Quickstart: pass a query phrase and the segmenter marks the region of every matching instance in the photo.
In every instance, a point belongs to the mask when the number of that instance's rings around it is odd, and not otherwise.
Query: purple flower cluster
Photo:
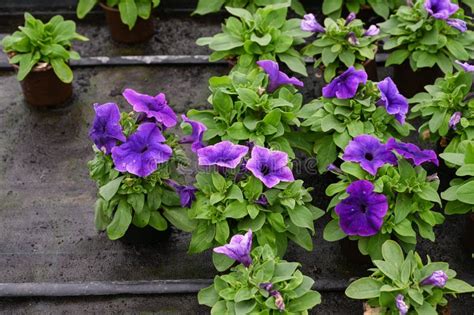
[[[190,208],[192,204],[196,199],[195,192],[196,194],[197,190],[194,186],[189,186],[181,185],[174,181],[175,180],[167,179],[169,180],[165,180],[165,183],[171,187],[176,191],[180,198],[180,203],[182,207]]]
[[[454,62],[459,65],[465,72],[474,72],[474,65],[470,65],[470,64],[466,62],[462,63],[461,61],[457,60]]]
[[[198,158],[198,162],[200,166],[216,166],[224,168],[234,169],[241,163],[242,159],[248,152],[249,148],[246,146],[233,144],[232,142],[228,141],[223,141],[213,145],[207,146],[198,150],[197,151]]]
[[[367,73],[362,70],[356,70],[352,65],[349,69],[334,79],[327,85],[323,88],[322,93],[325,98],[349,99],[355,96],[358,90],[359,84],[365,84],[367,80]]]
[[[322,26],[318,23],[314,14],[306,14],[301,22],[301,30],[308,32],[319,33],[324,33],[325,31],[324,27]]]
[[[429,14],[434,18],[437,19],[446,20],[452,15],[458,11],[459,7],[458,5],[451,2],[451,0],[425,0],[424,5],[424,7]]]
[[[191,120],[184,115],[180,116],[182,117],[183,122],[190,124],[192,128],[192,132],[191,135],[188,135],[181,138],[180,143],[184,144],[188,143],[192,143],[192,144],[191,148],[193,152],[197,152],[199,149],[204,147],[203,141],[203,137],[204,133],[207,129],[205,125],[200,122]]]
[[[120,124],[120,112],[118,106],[113,103],[107,103],[102,105],[94,104],[95,116],[92,127],[89,134],[90,137],[98,149],[107,154],[111,153],[112,149],[117,143],[118,141],[124,142],[126,139]]]
[[[421,285],[431,285],[435,287],[443,288],[448,280],[448,276],[445,272],[441,270],[436,270],[438,271],[435,271],[429,276],[420,282]]]
[[[395,300],[395,303],[400,315],[405,315],[408,313],[409,307],[405,302],[404,300],[404,296],[402,294],[398,294]]]
[[[399,92],[397,87],[391,78],[389,77],[378,83],[378,88],[381,94],[381,97],[377,104],[380,106],[384,106],[389,114],[394,116],[401,124],[405,123],[406,116],[409,108],[407,99],[402,95]]]
[[[347,146],[342,157],[343,160],[353,162],[359,163],[362,169],[375,176],[379,168],[380,168],[386,164],[397,165],[397,159],[393,152],[394,151],[406,159],[411,160],[413,164],[417,166],[426,162],[430,162],[436,165],[440,165],[436,154],[433,150],[423,150],[414,144],[399,142],[393,138],[389,139],[386,144],[382,144],[376,137],[369,135],[359,135],[354,138]]]
[[[270,296],[274,297],[275,301],[275,305],[278,309],[280,311],[284,311],[286,307],[284,301],[283,297],[279,291],[274,289],[273,288],[273,284],[269,282],[265,282],[267,283],[262,283],[260,284],[260,288],[266,291],[270,294]]]
[[[252,259],[250,253],[252,246],[252,230],[250,230],[244,235],[235,235],[231,238],[230,243],[219,247],[214,248],[214,253],[224,254],[230,258],[235,260],[242,264],[246,267],[249,267],[252,263]]]
[[[304,86],[303,82],[298,79],[294,77],[290,77],[283,72],[279,70],[279,66],[277,62],[270,60],[262,60],[257,62],[258,67],[259,66],[268,74],[269,82],[267,89],[268,92],[271,93],[278,89],[282,85],[288,85],[286,84],[293,85],[298,87],[302,87]]]

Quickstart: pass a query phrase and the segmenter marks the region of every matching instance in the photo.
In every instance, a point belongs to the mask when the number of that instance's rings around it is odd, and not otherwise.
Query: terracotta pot
[[[361,254],[358,248],[358,243],[357,241],[353,241],[346,237],[340,241],[339,241],[343,255],[350,263],[367,265],[371,263],[371,261],[370,256]]]
[[[439,315],[451,315],[451,311],[449,303],[448,305],[444,306],[439,306],[437,307],[437,311]]]
[[[153,19],[151,18],[145,20],[139,17],[137,19],[135,26],[130,30],[128,26],[122,22],[120,17],[120,13],[118,9],[109,7],[102,3],[99,3],[105,12],[107,21],[111,35],[114,40],[118,42],[129,44],[145,42],[149,40],[155,33]]]
[[[393,79],[399,90],[401,94],[408,98],[412,97],[416,94],[424,91],[424,86],[428,85],[433,84],[435,80],[439,77],[443,76],[443,74],[439,67],[435,66],[431,68],[421,68],[416,71],[413,71],[408,61],[406,61],[400,65],[394,65],[394,74]]]
[[[474,213],[471,213],[467,215],[467,219],[465,225],[465,229],[464,234],[462,240],[464,246],[467,251],[469,256],[471,256],[474,252]]]
[[[41,107],[56,106],[63,104],[72,97],[72,84],[63,82],[59,79],[50,65],[45,63],[41,63],[34,67],[28,75],[20,82],[26,102],[33,106]],[[19,68],[17,65],[13,65],[13,66],[17,72]]]
[[[382,309],[379,307],[372,307],[367,303],[363,303],[363,314],[366,315],[381,315],[382,313]]]
[[[171,234],[171,229],[169,228],[164,231],[159,231],[150,226],[146,226],[143,228],[136,227],[135,225],[131,224],[125,234],[120,240],[121,241],[128,244],[153,244],[168,240]]]

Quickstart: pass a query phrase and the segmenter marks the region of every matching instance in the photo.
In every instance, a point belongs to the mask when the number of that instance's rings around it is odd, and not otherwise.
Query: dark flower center
[[[140,153],[144,153],[148,150],[148,146],[144,146],[141,150]]]
[[[367,211],[367,205],[363,204],[361,204],[360,207],[360,211],[365,214]]]
[[[261,167],[261,171],[264,176],[268,175],[270,173],[270,169],[268,165],[264,165]]]
[[[374,157],[372,153],[368,152],[366,154],[365,152],[364,158],[369,161],[372,161]]]

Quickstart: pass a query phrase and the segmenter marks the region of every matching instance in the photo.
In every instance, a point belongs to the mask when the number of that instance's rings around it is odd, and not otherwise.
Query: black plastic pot
[[[471,213],[467,215],[464,234],[462,240],[464,247],[467,251],[468,255],[470,255],[471,256],[474,252],[474,213]]]
[[[406,61],[400,65],[395,65],[393,79],[397,86],[401,94],[409,98],[420,92],[424,92],[424,86],[428,85],[433,84],[435,80],[439,77],[443,76],[443,74],[439,67],[435,66],[431,68],[421,68],[416,71],[413,71],[408,61]]]
[[[63,104],[71,98],[72,94],[72,84],[63,82],[59,79],[50,65],[45,64],[35,66],[27,76],[20,82],[26,102],[31,105],[37,107],[59,106]],[[17,65],[13,65],[16,71],[19,69]]]
[[[154,227],[147,226],[143,228],[136,227],[135,225],[131,224],[124,236],[119,240],[127,244],[154,244],[162,242],[168,240],[171,234],[171,227],[164,231],[159,231],[153,228]]]
[[[371,261],[370,256],[361,254],[358,248],[358,243],[357,241],[353,241],[346,237],[340,241],[339,242],[341,247],[341,251],[348,262],[356,264],[360,264],[367,265],[371,264]]]
[[[121,19],[119,9],[109,7],[102,3],[99,3],[105,12],[107,21],[111,35],[114,40],[118,42],[129,44],[139,43],[148,41],[155,33],[153,18],[145,20],[139,17],[138,18],[135,25],[132,29],[129,29],[128,25],[124,24]]]

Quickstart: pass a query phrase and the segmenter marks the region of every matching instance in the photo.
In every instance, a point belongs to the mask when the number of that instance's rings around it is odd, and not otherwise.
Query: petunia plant
[[[127,88],[122,94],[133,107],[133,112],[120,114],[118,106],[114,103],[98,104],[94,105],[95,117],[89,136],[94,143],[95,158],[88,163],[91,178],[96,181],[99,188],[95,211],[95,223],[98,230],[106,230],[108,237],[113,240],[123,237],[131,224],[141,228],[148,226],[160,231],[166,230],[170,223],[183,230],[190,231],[194,228],[194,224],[188,217],[184,207],[188,207],[194,199],[195,187],[180,185],[172,178],[178,166],[189,164],[177,137],[166,129],[176,125],[177,117],[166,101],[165,95],[161,93],[155,97],[142,94]]]
[[[323,14],[331,17],[336,18],[340,17],[344,9],[348,11],[358,13],[362,10],[370,8],[378,15],[386,19],[387,19],[390,13],[401,5],[407,2],[404,0],[385,0],[383,1],[377,0],[323,0],[322,9]]]
[[[161,0],[104,0],[103,3],[109,7],[114,8],[118,8],[120,15],[121,21],[125,24],[131,29],[134,27],[138,18],[141,18],[145,20],[149,19],[151,15],[152,9],[158,7]],[[77,15],[80,19],[84,18],[101,0],[79,0],[76,11]]]
[[[448,164],[456,166],[456,173],[457,177],[451,180],[449,189],[441,193],[442,198],[447,201],[445,208],[445,214],[464,214],[474,212],[474,145],[474,141],[470,140],[465,140],[460,143],[458,147],[458,152],[454,153],[448,152],[440,154],[440,157],[444,159]]]
[[[332,219],[324,229],[324,238],[329,241],[336,241],[346,237],[357,241],[360,252],[365,255],[370,255],[372,259],[379,259],[382,253],[380,244],[389,239],[396,239],[406,251],[413,249],[417,242],[417,234],[434,242],[435,236],[433,229],[435,225],[443,223],[445,217],[434,209],[436,203],[441,207],[441,200],[437,192],[439,181],[436,175],[428,175],[421,165],[425,163],[432,163],[438,166],[438,158],[433,150],[422,150],[413,144],[400,142],[392,138],[388,140],[386,144],[381,143],[377,138],[367,135],[359,135],[352,140],[346,148],[342,157],[344,161],[339,168],[333,166],[329,169],[339,176],[339,182],[329,185],[326,191],[326,195],[333,197],[327,209],[331,211]]]
[[[231,234],[250,229],[255,233],[257,245],[267,244],[281,256],[285,253],[288,241],[291,240],[307,250],[311,250],[314,246],[310,235],[314,234],[314,221],[325,213],[310,204],[312,199],[308,189],[303,187],[303,181],[294,179],[287,154],[255,145],[245,146],[223,141],[197,150],[198,162],[202,168],[196,176],[196,199],[189,210],[189,217],[196,222],[196,228],[193,232],[189,252],[198,253],[215,246],[227,243]]]
[[[223,254],[240,263],[224,275],[216,276],[212,285],[201,290],[198,294],[199,304],[211,307],[211,314],[267,314],[271,315],[284,314],[296,314],[301,315],[306,314],[317,305],[321,303],[321,295],[312,289],[314,282],[310,277],[303,275],[299,269],[300,264],[295,262],[289,262],[280,259],[268,245],[255,247],[252,251],[252,230],[243,235],[233,235],[231,243],[214,249],[216,253]]]
[[[76,51],[72,50],[72,41],[75,40],[87,41],[87,38],[77,33],[74,21],[66,21],[60,16],[55,16],[45,24],[41,20],[34,18],[30,13],[25,13],[24,17],[25,21],[25,25],[11,35],[4,37],[1,43],[3,49],[9,56],[9,62],[18,66],[17,80],[22,81],[31,72],[34,67],[43,66],[51,66],[58,78],[65,83],[70,83],[73,79],[73,72],[67,63],[71,60],[77,60],[81,58]]]
[[[410,99],[410,103],[415,104],[412,108],[413,118],[421,116],[423,123],[420,127],[419,132],[426,139],[430,139],[438,143],[445,152],[456,152],[460,143],[465,140],[474,139],[474,99],[472,99],[470,94],[473,81],[471,72],[460,71],[453,74],[446,74],[444,78],[438,78],[434,84],[425,87],[426,92],[419,93]],[[469,65],[463,66],[468,70]]]
[[[380,24],[382,32],[388,36],[383,49],[391,52],[386,61],[386,66],[400,64],[407,60],[414,71],[420,68],[433,67],[437,65],[444,73],[452,72],[454,60],[464,61],[474,58],[474,33],[467,29],[466,19],[471,19],[463,14],[463,10],[449,0],[416,0],[412,6],[402,6],[386,21]]]
[[[288,0],[218,0],[214,1],[204,0],[199,0],[196,9],[192,14],[204,15],[220,11],[223,7],[244,8],[251,12],[255,12],[258,8],[273,4],[286,3]],[[291,0],[291,9],[300,15],[305,15],[305,10],[300,1],[298,0]]]
[[[242,144],[250,141],[258,145],[273,148],[287,152],[292,158],[294,157],[293,146],[303,149],[310,150],[310,145],[300,137],[296,129],[300,124],[297,114],[302,105],[303,98],[294,86],[302,87],[304,83],[293,77],[289,77],[279,70],[279,66],[276,62],[269,60],[262,60],[257,62],[259,67],[247,73],[233,71],[227,76],[211,78],[209,82],[212,94],[207,101],[212,105],[212,109],[204,110],[192,110],[188,111],[188,117],[205,124],[207,128],[203,136],[204,140],[212,144],[224,140]]]
[[[325,172],[327,167],[336,160],[339,154],[354,137],[363,134],[370,134],[384,140],[393,137],[398,139],[408,135],[413,128],[409,123],[405,122],[405,118],[408,111],[408,102],[399,92],[393,81],[389,77],[377,83],[368,80],[365,71],[350,67],[347,71],[337,77],[329,84],[323,88],[323,96],[303,106],[297,116],[302,120],[301,126],[305,127],[304,131],[314,142],[313,152],[316,153],[319,172]]]
[[[362,21],[355,18],[355,14],[351,13],[346,19],[341,18],[336,20],[329,18],[324,19],[324,28],[317,22],[313,14],[306,14],[301,24],[301,29],[305,31],[318,34],[316,39],[302,50],[303,55],[315,58],[314,66],[323,68],[324,72],[324,78],[326,82],[331,81],[337,74],[352,66],[358,69],[363,69],[366,64],[375,58],[380,31],[377,26],[372,25],[366,30]]]
[[[204,37],[197,40],[197,44],[203,46],[205,45],[214,51],[210,57],[210,61],[215,61],[223,59],[232,59],[237,58],[237,69],[250,69],[256,67],[256,61],[261,60],[272,60],[282,62],[288,66],[292,71],[299,73],[303,75],[307,75],[306,67],[303,57],[295,47],[304,43],[304,38],[310,36],[310,33],[300,30],[300,19],[287,19],[287,13],[290,2],[288,1],[284,3],[272,5],[257,9],[254,14],[245,9],[226,7],[226,10],[234,16],[228,18],[222,28],[222,33],[217,34],[212,37]]]
[[[371,307],[377,308],[380,314],[406,315],[443,314],[442,309],[448,305],[448,296],[456,297],[458,294],[474,292],[474,288],[469,284],[456,278],[456,272],[450,268],[446,262],[432,262],[429,256],[425,265],[418,253],[411,251],[405,256],[399,245],[395,241],[387,240],[382,246],[382,259],[372,261],[376,268],[371,269],[372,273],[369,277],[361,278],[351,283],[344,293],[350,298],[360,300],[366,300]]]

